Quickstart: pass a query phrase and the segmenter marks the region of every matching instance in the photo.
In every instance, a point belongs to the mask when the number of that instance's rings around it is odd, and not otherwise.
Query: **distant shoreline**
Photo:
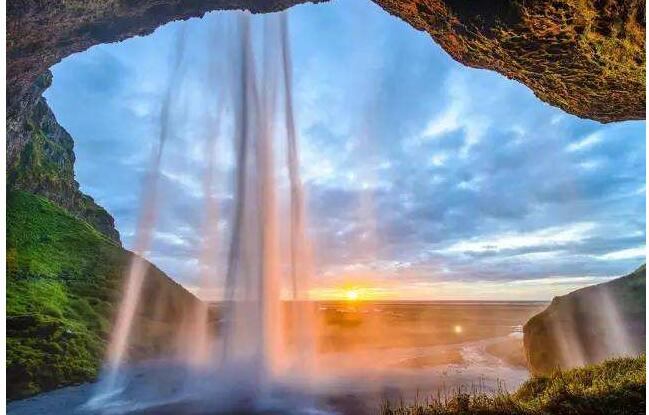
[[[356,300],[352,301],[344,300],[318,300],[306,301],[282,300],[283,303],[306,302],[311,302],[321,304],[350,305],[348,306],[368,304],[381,305],[379,304],[397,305],[401,304],[408,305],[458,305],[462,306],[481,305],[496,305],[519,306],[537,306],[548,305],[552,302],[549,300],[506,300],[501,301],[497,300]],[[206,303],[211,306],[221,305],[227,303],[226,301],[207,301]]]

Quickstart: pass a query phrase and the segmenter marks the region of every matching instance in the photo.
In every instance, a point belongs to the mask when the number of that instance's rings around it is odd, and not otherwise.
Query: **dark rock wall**
[[[529,87],[538,98],[571,114],[603,122],[607,122],[645,118],[646,99],[645,92],[646,61],[645,52],[645,0],[601,0],[595,1],[537,0],[533,1],[453,0],[406,1],[400,0],[374,0],[388,12],[401,18],[416,28],[427,32],[456,60],[468,66],[496,71]]]
[[[109,0],[97,1],[75,0],[21,0],[7,2],[7,67],[8,105],[10,109],[14,109],[16,103],[38,76],[65,57],[84,50],[96,44],[120,41],[130,37],[146,35],[167,22],[201,16],[211,10],[248,9],[254,12],[268,12],[281,10],[306,0]]]
[[[44,75],[40,76],[18,103],[20,110],[7,116],[7,184],[10,189],[18,189],[43,196],[62,207],[75,216],[86,221],[103,234],[115,242],[120,243],[119,234],[114,225],[114,219],[90,197],[80,192],[79,185],[74,176],[74,167],[75,157],[73,149],[74,144],[71,136],[60,126],[42,94],[51,82],[51,74],[48,70]]]
[[[641,0],[540,0],[523,2],[519,0],[374,0],[377,4],[416,28],[428,32],[453,58],[466,65],[497,71],[530,87],[539,98],[572,114],[604,122],[645,118],[645,2]],[[134,36],[147,34],[169,21],[199,16],[211,10],[248,9],[254,12],[277,11],[306,1],[302,0],[108,0],[99,2],[78,0],[24,0],[7,2],[7,76],[9,113],[20,108],[18,103],[37,77],[63,58],[97,44],[118,41]]]
[[[534,373],[549,373],[558,368],[567,368],[598,362],[618,355],[637,355],[645,352],[646,320],[646,267],[644,265],[631,274],[605,283],[581,289],[564,296],[556,297],[548,308],[528,321],[524,327],[524,343],[529,364]]]

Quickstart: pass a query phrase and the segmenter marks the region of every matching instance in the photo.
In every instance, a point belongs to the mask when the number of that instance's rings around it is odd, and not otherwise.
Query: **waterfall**
[[[231,34],[221,40],[230,52],[221,69],[205,88],[218,90],[216,112],[211,118],[214,122],[206,137],[203,188],[205,212],[203,244],[199,251],[199,287],[223,286],[223,302],[221,324],[217,336],[209,326],[207,307],[198,306],[182,317],[182,329],[178,331],[175,355],[167,357],[174,367],[182,366],[179,390],[190,391],[194,400],[209,399],[216,390],[236,389],[241,402],[269,402],[277,386],[289,379],[307,379],[312,366],[314,339],[313,309],[308,297],[310,285],[310,246],[305,228],[304,191],[300,176],[298,137],[293,107],[292,66],[286,13],[264,16],[262,29],[263,43],[256,47],[254,26],[248,13],[238,13]],[[127,352],[147,270],[147,263],[141,258],[150,247],[159,203],[157,196],[163,151],[172,129],[171,106],[182,83],[181,74],[185,34],[182,30],[178,37],[169,85],[162,99],[159,140],[142,194],[141,216],[138,224],[134,258],[126,276],[125,288],[109,349],[98,395],[105,399],[118,399],[124,388],[118,381],[122,369],[129,366]],[[216,142],[227,137],[223,125],[229,122],[232,141],[233,201],[232,216],[229,220],[229,240],[222,273],[210,265],[219,240],[219,202],[214,195],[215,154]],[[280,147],[286,147],[287,193],[278,175],[283,170],[277,160]],[[281,220],[280,199],[287,197],[290,213],[288,222]],[[288,235],[288,256],[281,243],[283,233]],[[306,395],[307,382],[302,381],[300,395]],[[283,292],[291,300],[284,305]],[[281,260],[290,258],[286,267]]]
[[[126,358],[126,352],[131,334],[132,325],[140,298],[142,288],[148,268],[147,263],[143,260],[143,256],[150,247],[158,208],[158,191],[161,165],[165,147],[172,129],[170,111],[181,80],[181,72],[185,46],[185,33],[182,26],[177,35],[171,73],[167,88],[163,97],[160,114],[160,127],[158,141],[153,150],[149,169],[143,184],[143,191],[139,217],[136,228],[136,236],[133,249],[134,253],[125,280],[125,285],[121,302],[108,349],[106,363],[106,374],[101,385],[109,394],[116,388],[120,369]]]

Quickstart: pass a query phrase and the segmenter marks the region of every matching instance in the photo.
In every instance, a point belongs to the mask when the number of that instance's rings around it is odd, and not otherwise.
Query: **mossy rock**
[[[87,223],[75,217],[43,197],[20,191],[10,191],[7,198],[7,395],[9,399],[17,399],[59,387],[93,380],[100,370],[122,286],[124,271],[134,256]],[[185,311],[199,301],[150,263],[143,294],[144,299],[136,317],[135,329],[144,328],[153,319],[158,318],[154,325],[164,327],[167,335],[175,332]],[[140,339],[131,352],[147,357],[153,349],[150,339]],[[153,314],[154,300],[165,299],[161,304],[164,313]]]

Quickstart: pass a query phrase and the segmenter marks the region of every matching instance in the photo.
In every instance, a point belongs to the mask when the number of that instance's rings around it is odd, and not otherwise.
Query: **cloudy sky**
[[[301,142],[301,170],[308,197],[309,234],[313,242],[319,296],[338,296],[341,287],[354,287],[368,297],[412,299],[543,299],[629,272],[644,262],[645,228],[645,122],[626,122],[605,125],[571,116],[538,100],[525,86],[492,72],[467,68],[455,62],[429,38],[367,1],[338,0],[326,4],[297,6],[289,11],[294,73],[296,115]],[[179,76],[175,78],[174,131],[163,159],[162,186],[154,243],[147,257],[178,281],[192,289],[196,284],[205,217],[204,200],[205,143],[215,106],[208,91],[220,89],[222,80],[212,69],[215,61],[227,66],[228,55],[223,42],[230,13],[211,13],[204,18],[166,25],[149,36],[97,47],[70,57],[53,68],[54,84],[45,94],[59,121],[75,137],[76,173],[82,188],[113,214],[125,246],[132,248],[143,180],[160,127],[160,106],[170,78],[174,46],[180,32],[185,31],[186,50]],[[217,144],[220,210],[219,231],[228,234],[231,199],[231,152],[225,139]],[[264,17],[254,16],[257,25]]]

